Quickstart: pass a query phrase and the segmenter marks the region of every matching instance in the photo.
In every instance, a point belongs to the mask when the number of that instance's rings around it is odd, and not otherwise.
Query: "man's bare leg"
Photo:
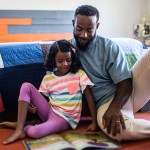
[[[5,140],[4,139],[3,144],[8,144],[13,142],[21,138],[24,138],[25,137],[24,128],[25,123],[27,115],[29,104],[28,102],[24,101],[19,101],[18,104],[18,113],[17,124],[16,129],[12,135]]]

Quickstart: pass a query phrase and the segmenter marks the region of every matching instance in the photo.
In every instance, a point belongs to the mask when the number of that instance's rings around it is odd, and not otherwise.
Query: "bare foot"
[[[5,122],[0,123],[0,129],[1,127],[4,128],[10,128],[15,129],[17,125],[17,122],[9,122],[5,121]]]
[[[25,134],[23,130],[16,130],[13,134],[4,141],[3,140],[3,144],[8,144],[14,142],[19,139],[21,139],[25,137]]]

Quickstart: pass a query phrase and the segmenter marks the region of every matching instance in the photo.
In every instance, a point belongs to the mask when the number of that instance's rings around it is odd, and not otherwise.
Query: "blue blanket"
[[[44,59],[43,58],[43,53],[41,47],[39,43],[10,43],[8,44],[0,44],[0,53],[3,61],[4,67],[10,67],[20,65],[26,64],[39,63],[43,63]]]

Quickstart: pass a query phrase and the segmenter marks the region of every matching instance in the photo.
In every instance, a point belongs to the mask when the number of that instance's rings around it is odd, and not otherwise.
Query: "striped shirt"
[[[94,85],[90,80],[86,74],[83,70],[79,69],[77,73],[73,74],[74,73],[69,73],[65,75],[60,77],[55,75],[53,72],[48,72],[48,73],[43,79],[39,89],[39,92],[41,92],[45,95],[49,97],[50,101],[50,104],[54,112],[56,113],[65,119],[70,125],[73,129],[76,128],[78,123],[80,119],[82,106],[82,93],[86,87],[88,85],[92,86]]]

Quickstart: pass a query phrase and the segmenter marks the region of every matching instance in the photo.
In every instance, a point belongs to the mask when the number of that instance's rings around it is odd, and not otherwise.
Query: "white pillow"
[[[138,59],[147,51],[147,49],[146,45],[145,45],[141,42],[135,39],[129,38],[111,38],[111,40],[118,44],[123,50],[125,53],[125,55],[127,59],[129,68],[131,68],[137,60]]]
[[[0,68],[4,68],[4,66],[1,54],[0,55]]]
[[[135,39],[129,38],[111,38],[111,40],[115,42],[122,47],[123,50],[127,51],[132,49],[133,50],[140,50],[144,48],[145,50],[146,47],[143,43]]]

